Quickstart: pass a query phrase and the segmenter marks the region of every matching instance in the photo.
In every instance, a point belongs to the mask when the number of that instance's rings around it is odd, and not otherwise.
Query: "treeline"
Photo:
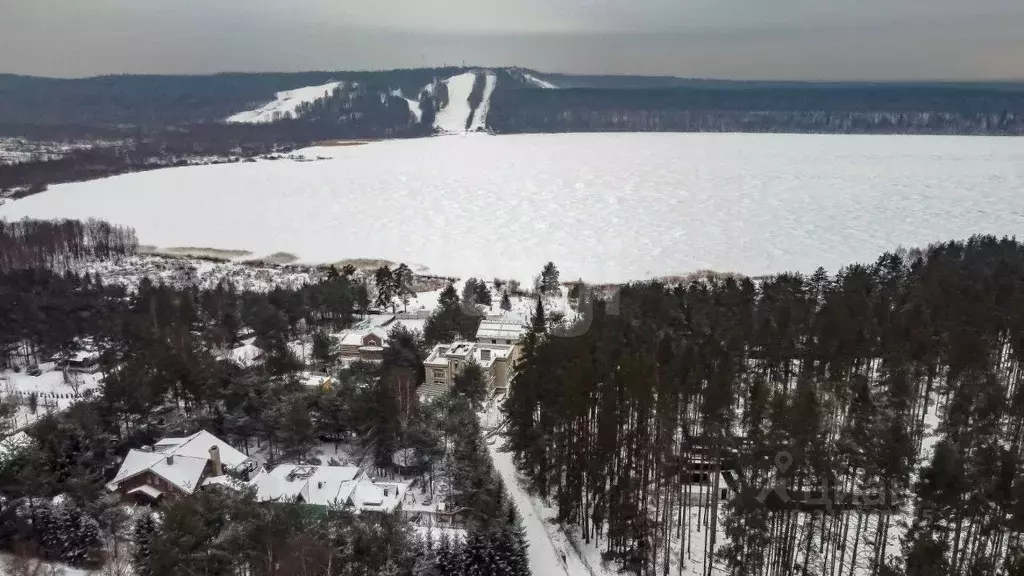
[[[956,86],[802,85],[753,86],[702,86],[638,89],[498,90],[493,98],[487,124],[498,133],[538,132],[657,131],[866,133],[977,134],[1024,134],[1024,90]]]
[[[559,520],[602,548],[605,559],[634,574],[665,574],[714,569],[742,575],[819,574],[833,576],[871,574],[934,576],[965,574],[1018,574],[1024,554],[1024,370],[1024,245],[1009,239],[977,237],[903,254],[886,253],[873,265],[851,265],[832,277],[821,270],[809,277],[789,273],[754,282],[746,278],[696,282],[680,287],[641,283],[623,288],[612,302],[596,301],[579,337],[567,338],[535,329],[527,338],[505,411],[508,444],[534,492],[556,504]]]
[[[77,79],[62,79],[9,75],[0,75],[0,124],[40,125],[121,126],[152,128],[216,122],[242,110],[255,109],[273,100],[276,92],[337,81],[355,82],[382,90],[400,88],[410,99],[436,78],[445,78],[464,72],[463,68],[449,67],[396,70],[283,73],[231,73],[200,76],[119,75]]]
[[[71,264],[89,258],[107,259],[136,253],[138,246],[138,240],[134,229],[126,226],[113,225],[104,221],[93,219],[84,222],[76,220],[40,220],[24,219],[19,221],[0,220],[0,272],[7,272],[18,269],[31,268],[43,268],[53,270],[64,270]]]
[[[37,159],[9,164],[0,164],[0,192],[7,191],[15,198],[44,191],[48,185],[89,180],[127,173],[200,163],[237,162],[267,154],[288,152],[324,140],[347,137],[358,134],[362,137],[380,136],[377,132],[360,129],[341,129],[337,126],[287,120],[270,124],[226,124],[220,123],[198,124],[180,128],[153,131],[125,130],[115,145],[105,143],[89,148],[80,148],[66,152],[59,158]]]

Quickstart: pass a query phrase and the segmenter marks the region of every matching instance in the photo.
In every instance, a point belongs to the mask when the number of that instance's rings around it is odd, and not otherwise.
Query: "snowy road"
[[[590,572],[583,564],[573,550],[563,543],[554,541],[541,511],[536,508],[532,499],[520,486],[510,452],[500,452],[496,446],[489,446],[492,459],[521,515],[529,544],[528,554],[532,576],[591,576]],[[566,557],[566,564],[560,558],[564,552]],[[549,528],[554,532],[554,527]]]

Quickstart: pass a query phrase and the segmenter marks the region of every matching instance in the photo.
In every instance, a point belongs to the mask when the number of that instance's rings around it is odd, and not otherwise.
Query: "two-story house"
[[[477,342],[465,342],[461,341],[450,344],[441,344],[434,347],[424,363],[425,373],[425,382],[420,391],[421,396],[432,397],[442,395],[452,387],[455,377],[471,362],[477,363],[483,370],[489,394],[507,389],[510,381],[515,350],[515,346],[506,344],[484,344]]]

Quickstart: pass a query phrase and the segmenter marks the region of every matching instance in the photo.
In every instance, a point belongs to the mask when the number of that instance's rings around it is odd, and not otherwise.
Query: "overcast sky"
[[[434,0],[28,0],[0,0],[0,72],[56,76],[82,76],[110,73],[206,73],[224,71],[281,71],[371,69],[464,63],[484,66],[519,65],[554,72],[676,75],[690,77],[752,79],[905,80],[936,79],[1024,79],[1024,0]]]

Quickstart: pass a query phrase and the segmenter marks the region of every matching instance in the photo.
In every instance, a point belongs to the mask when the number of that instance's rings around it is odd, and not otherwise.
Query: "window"
[[[492,339],[491,342],[493,344],[497,344],[497,340],[496,339]]]
[[[444,370],[438,369],[434,369],[433,371],[433,375],[435,379],[444,379],[445,375],[445,374]]]

